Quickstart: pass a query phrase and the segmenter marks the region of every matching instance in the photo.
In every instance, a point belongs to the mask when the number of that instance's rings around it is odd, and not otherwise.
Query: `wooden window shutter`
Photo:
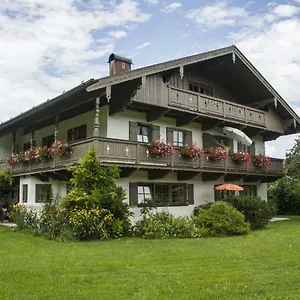
[[[73,140],[73,129],[69,129],[67,133],[67,138],[68,142],[72,142]]]
[[[184,134],[184,143],[187,144],[192,144],[193,140],[192,142],[192,131],[185,131]]]
[[[252,142],[251,148],[249,149],[251,149],[251,153],[249,153],[253,156],[257,155],[256,154],[256,151],[255,142]]]
[[[160,138],[160,127],[156,125],[152,125],[151,128],[151,141],[159,140]]]
[[[227,138],[226,139],[226,144],[228,145],[224,145],[230,147],[230,149],[229,153],[233,153],[234,151],[233,143],[233,139]]]
[[[172,146],[174,142],[173,135],[174,129],[168,127],[167,126],[166,131],[167,142],[171,144]]]
[[[132,141],[137,141],[137,132],[138,126],[137,122],[134,122],[130,121],[129,124],[129,140]]]
[[[136,183],[129,183],[129,202],[130,206],[137,206],[138,204],[138,184]]]
[[[193,184],[189,184],[187,185],[188,193],[188,203],[189,205],[193,205],[194,203],[194,186]]]

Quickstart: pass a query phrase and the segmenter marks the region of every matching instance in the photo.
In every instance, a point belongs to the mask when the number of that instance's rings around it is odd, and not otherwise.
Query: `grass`
[[[175,240],[147,240],[131,238],[101,242],[67,243],[60,243],[48,240],[0,226],[0,299],[148,299],[255,299],[300,299],[299,271],[300,263],[300,217],[294,217],[289,221],[270,223],[266,230],[254,232],[245,237]]]

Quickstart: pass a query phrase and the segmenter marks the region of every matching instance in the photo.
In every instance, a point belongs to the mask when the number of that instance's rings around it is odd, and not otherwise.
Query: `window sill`
[[[194,205],[193,204],[189,204],[186,203],[182,204],[175,204],[165,205],[161,204],[153,205],[144,205],[140,204],[135,207],[143,208],[146,207],[151,208],[166,207],[164,208],[171,207],[177,207],[186,206],[186,207],[190,205]]]

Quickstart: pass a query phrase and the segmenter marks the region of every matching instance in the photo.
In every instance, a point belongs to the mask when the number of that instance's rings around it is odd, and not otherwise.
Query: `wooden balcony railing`
[[[213,116],[228,120],[233,120],[238,122],[247,123],[250,125],[256,125],[260,127],[265,127],[265,112],[257,109],[238,104],[228,101],[197,93],[173,87],[169,87],[169,106],[171,106],[206,115],[214,117]]]
[[[29,163],[23,163],[17,164],[12,167],[12,171],[13,175],[19,175],[37,172],[45,172],[53,170],[65,169],[68,166],[78,162],[87,152],[90,147],[94,147],[104,165],[115,164],[120,166],[124,166],[140,168],[163,169],[186,170],[188,171],[193,170],[205,171],[206,170],[222,173],[230,173],[256,175],[265,175],[280,176],[283,171],[283,160],[277,159],[272,159],[270,165],[266,167],[256,167],[252,162],[247,164],[240,164],[234,163],[230,157],[224,160],[218,161],[213,161],[207,160],[205,154],[196,160],[189,160],[183,159],[180,155],[180,150],[176,148],[173,156],[161,158],[154,158],[150,156],[147,145],[145,144],[128,141],[103,138],[94,138],[79,142],[73,145],[72,155],[59,157],[45,161]],[[0,165],[3,168],[8,166],[4,163]]]

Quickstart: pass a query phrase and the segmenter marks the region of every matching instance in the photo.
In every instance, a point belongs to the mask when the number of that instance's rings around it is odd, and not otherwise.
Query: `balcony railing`
[[[230,157],[224,160],[218,161],[208,161],[205,155],[196,160],[189,160],[183,159],[180,155],[180,149],[175,149],[173,156],[161,158],[154,158],[150,156],[147,145],[142,143],[138,143],[129,141],[102,138],[86,139],[73,145],[72,154],[67,156],[57,157],[45,161],[28,163],[23,163],[17,164],[12,167],[12,171],[13,175],[19,175],[36,172],[45,172],[53,170],[65,169],[68,166],[78,162],[87,152],[90,147],[94,147],[103,164],[115,164],[121,166],[125,166],[146,169],[163,169],[205,171],[224,173],[246,174],[253,175],[265,175],[280,176],[283,171],[283,160],[277,159],[272,159],[270,165],[266,167],[257,167],[252,162],[247,164],[238,164],[232,161]],[[1,163],[2,168],[7,167],[6,163]]]
[[[186,110],[220,118],[222,119],[231,120],[238,122],[246,123],[250,125],[256,125],[260,127],[265,127],[265,112],[257,109],[238,104],[228,101],[197,93],[173,87],[169,87],[169,106],[171,106]]]

